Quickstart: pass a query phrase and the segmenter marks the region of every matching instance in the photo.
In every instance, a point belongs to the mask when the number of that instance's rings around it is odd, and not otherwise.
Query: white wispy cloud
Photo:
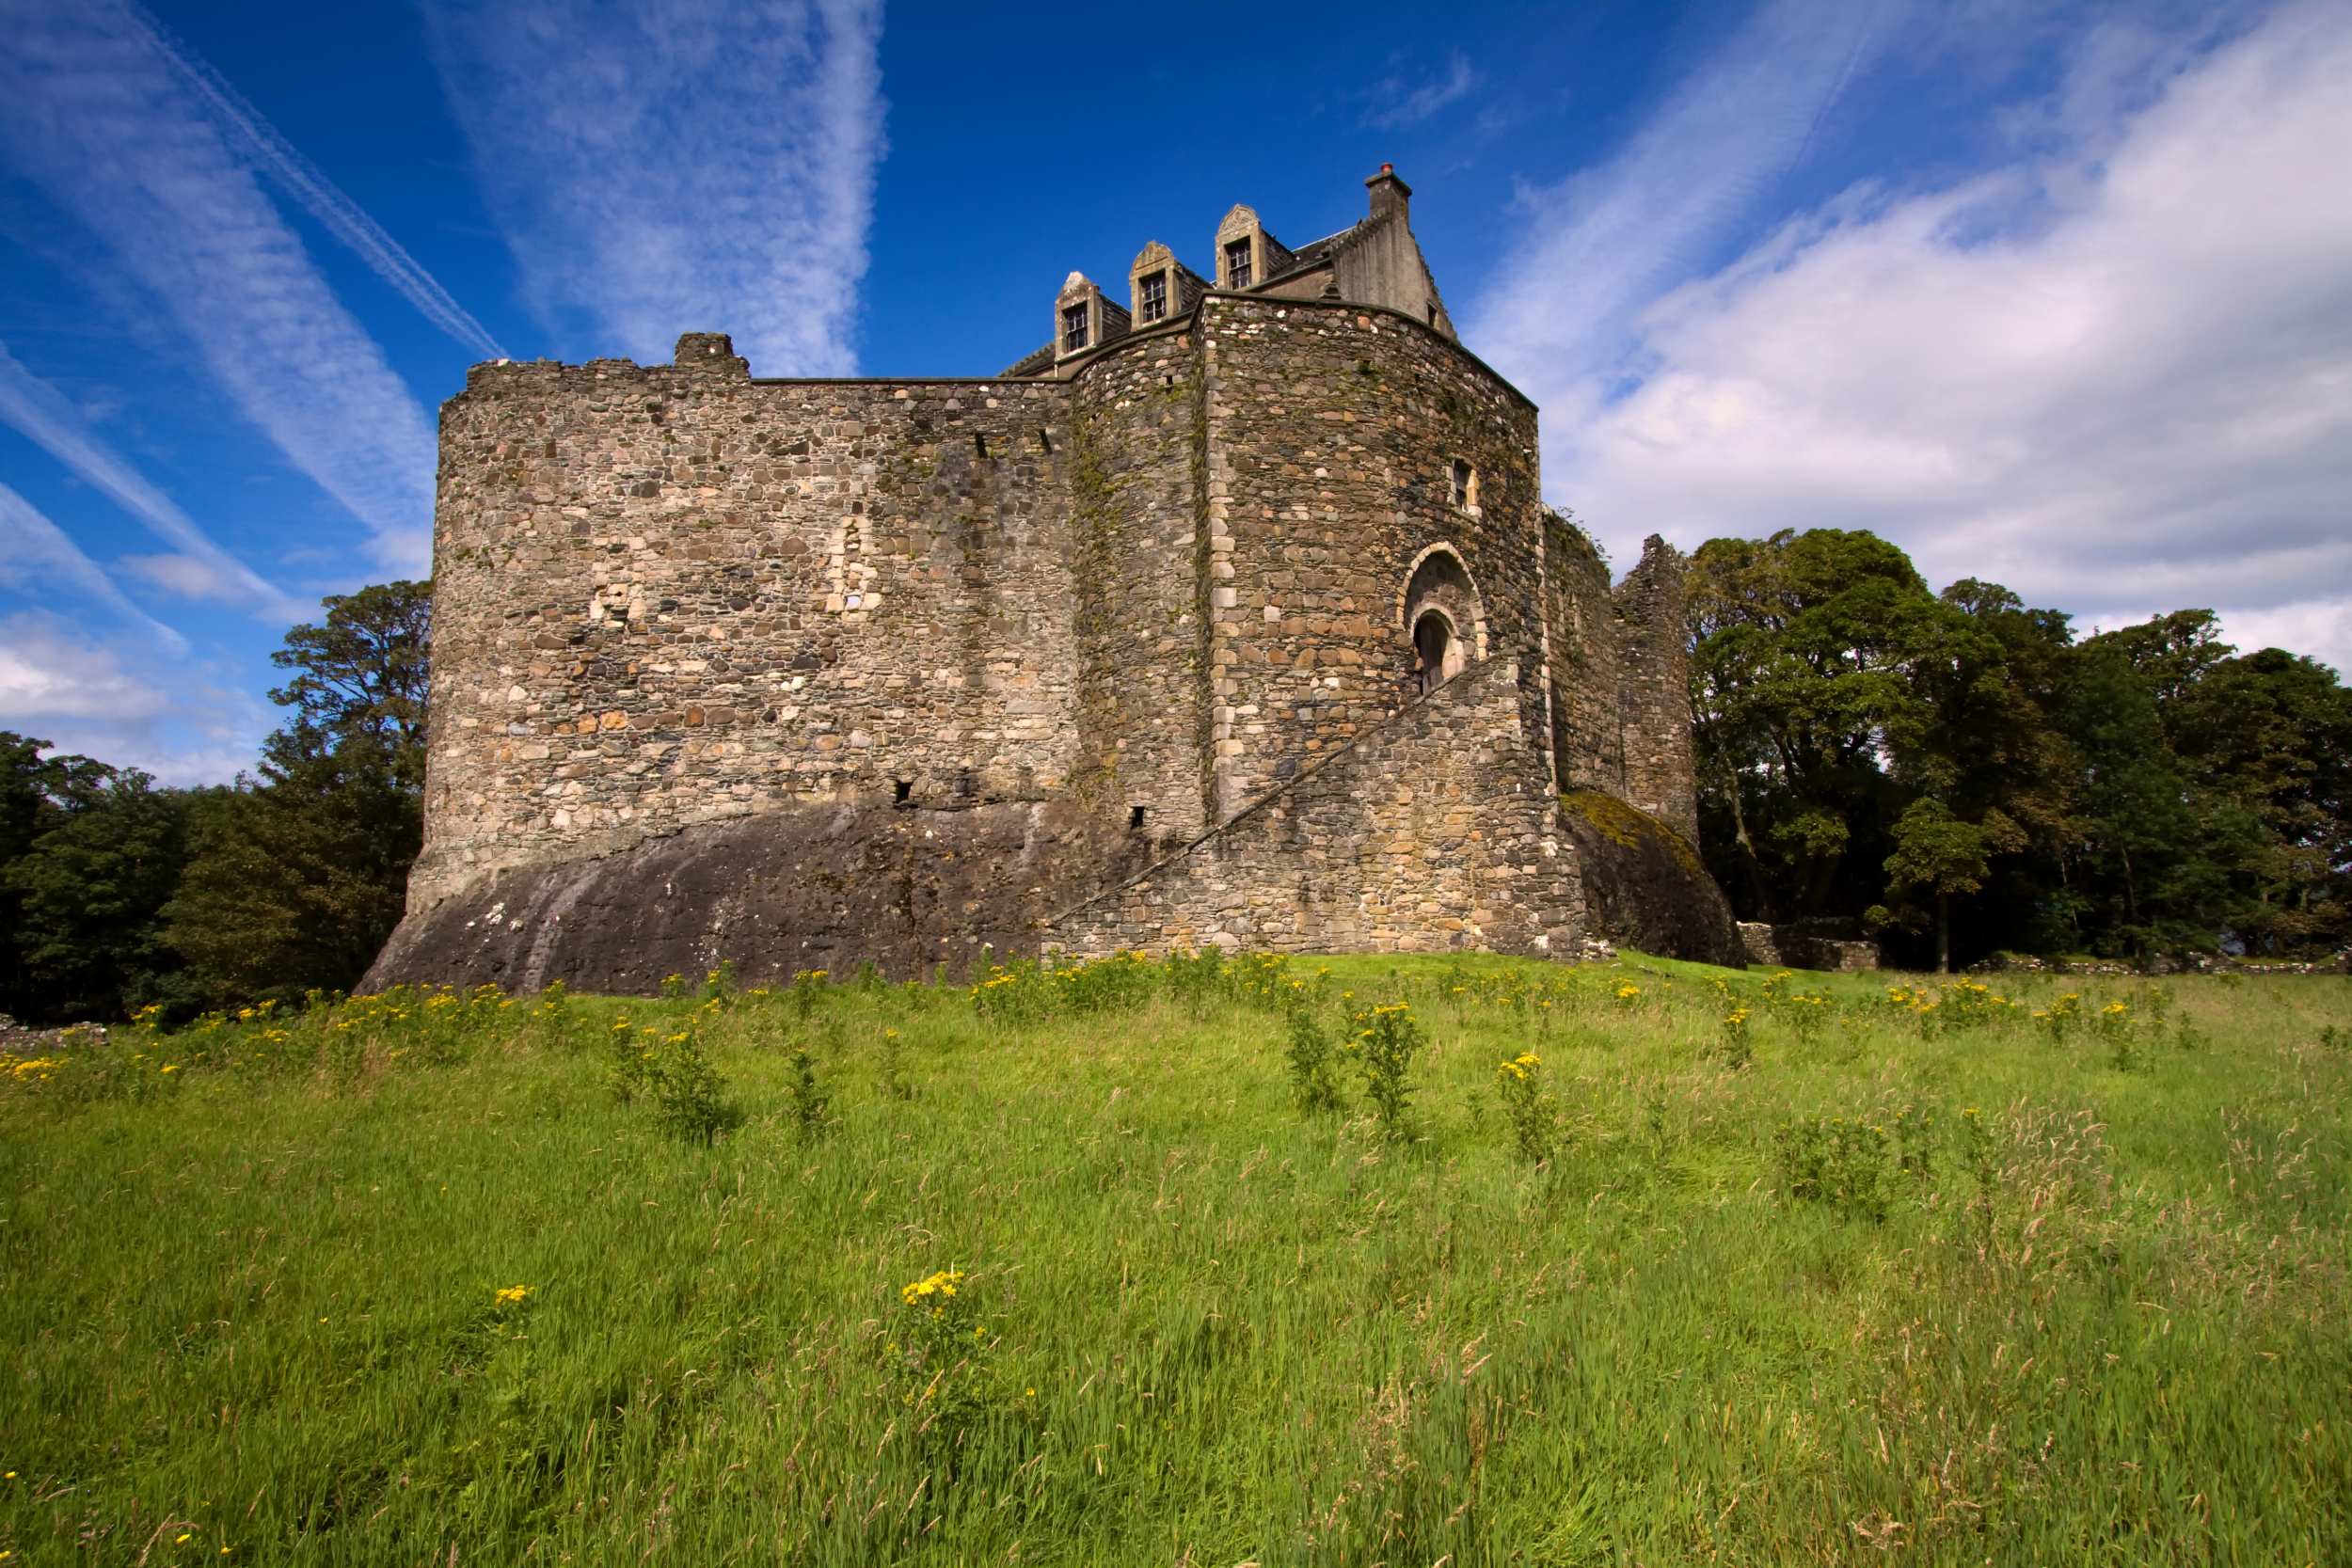
[[[505,357],[504,350],[457,301],[385,230],[288,140],[215,69],[133,0],[123,0],[123,9],[135,24],[146,30],[154,47],[210,110],[235,146],[435,325],[487,360]]]
[[[1845,0],[1766,0],[1655,111],[1614,158],[1552,187],[1523,192],[1527,236],[1469,313],[1464,336],[1548,409],[1564,389],[1615,360],[1624,348],[1630,315],[1704,258],[1800,157],[1821,117],[1882,39],[1882,8]]]
[[[251,696],[222,684],[204,669],[183,661],[160,666],[142,637],[106,637],[52,611],[24,610],[0,618],[0,727],[42,739],[58,750],[147,770],[167,784],[223,783],[250,766],[261,739],[274,724],[266,706]]]
[[[105,0],[0,0],[8,44],[0,50],[0,148],[56,204],[102,239],[130,276],[161,302],[233,402],[302,470],[368,526],[379,565],[421,571],[428,561],[436,442],[430,422],[373,341],[339,301],[222,130],[215,113],[139,20]]]
[[[1375,128],[1393,128],[1423,121],[1447,105],[1467,96],[1478,80],[1467,56],[1459,52],[1452,53],[1444,78],[1409,87],[1402,75],[1386,78],[1371,93],[1377,104],[1363,117],[1365,125]]]
[[[581,354],[626,353],[644,362],[666,361],[681,330],[728,330],[759,375],[840,374],[854,370],[853,326],[883,129],[878,55],[880,0],[516,0],[502,4],[426,6],[450,103],[471,138],[481,177],[521,262],[533,305],[557,336]]]
[[[2076,121],[2070,154],[2020,162],[1949,190],[1898,199],[1862,192],[1798,221],[1723,274],[1668,294],[1640,321],[1645,379],[1613,400],[1593,375],[1567,386],[1548,408],[1547,487],[1619,542],[1657,530],[1687,546],[1711,535],[1820,526],[1868,528],[1906,546],[1935,582],[1975,574],[2106,626],[2176,607],[2215,607],[2240,642],[2277,640],[2344,665],[2352,660],[2352,11],[2337,4],[2280,8],[2228,44],[2177,60],[2150,103],[2087,119],[2082,105],[2117,101],[2082,75],[2107,72],[2113,39],[2091,38],[2055,119]]]
[[[216,545],[183,511],[95,437],[64,396],[26,370],[0,342],[0,419],[32,440],[174,546],[179,553],[167,558],[135,558],[135,563],[151,579],[182,595],[247,605],[269,618],[291,619],[305,608]],[[119,597],[119,591],[101,573],[98,578]]]
[[[13,489],[0,483],[0,586],[21,593],[57,589],[110,610],[123,620],[146,627],[159,643],[175,652],[185,652],[185,640],[177,632],[150,619],[130,601],[117,584],[54,522]]]

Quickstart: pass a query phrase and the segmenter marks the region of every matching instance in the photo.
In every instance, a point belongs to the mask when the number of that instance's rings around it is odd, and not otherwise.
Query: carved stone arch
[[[1487,654],[1487,630],[1481,594],[1459,554],[1450,543],[1439,542],[1420,551],[1407,570],[1397,602],[1398,628],[1413,653],[1415,675],[1423,693],[1432,690]]]

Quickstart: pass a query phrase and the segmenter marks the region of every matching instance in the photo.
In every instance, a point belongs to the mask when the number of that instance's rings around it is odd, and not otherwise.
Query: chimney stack
[[[1372,217],[1378,218],[1392,215],[1409,227],[1408,214],[1410,189],[1394,172],[1392,165],[1383,163],[1379,173],[1366,181],[1370,193],[1370,210]]]

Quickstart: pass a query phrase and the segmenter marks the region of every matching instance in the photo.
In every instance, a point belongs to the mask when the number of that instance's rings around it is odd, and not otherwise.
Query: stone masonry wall
[[[1205,375],[1215,815],[1220,820],[1398,710],[1417,690],[1403,594],[1417,556],[1429,546],[1450,546],[1460,556],[1484,601],[1486,657],[1502,657],[1539,643],[1535,412],[1520,395],[1432,330],[1352,305],[1211,294],[1197,318]],[[1454,462],[1472,463],[1481,478],[1477,506],[1453,503]],[[1533,666],[1524,698],[1540,716],[1542,692]]]
[[[1620,626],[1607,564],[1582,530],[1553,516],[1544,522],[1549,676],[1559,783],[1564,790],[1586,789],[1622,798],[1625,791],[1625,733],[1620,698],[1624,683],[1619,646]]]
[[[645,964],[724,952],[748,973],[802,956],[919,967],[985,941],[1163,946],[1212,940],[1283,947],[1557,950],[1586,926],[1578,855],[1560,832],[1555,786],[1567,782],[1626,799],[1694,836],[1677,573],[1658,543],[1618,591],[1588,540],[1540,507],[1534,408],[1439,331],[1371,307],[1208,292],[1192,315],[1126,335],[1044,379],[758,381],[722,334],[686,334],[675,364],[481,365],[443,409],[426,840],[381,983],[481,973],[578,974],[581,983],[635,986]],[[1432,555],[1456,559],[1469,584],[1429,566],[1474,662],[1423,698],[1405,591]],[[1159,858],[1157,870],[1046,927],[1044,920]],[[1474,493],[1456,496],[1455,464],[1475,471]]]
[[[690,334],[674,367],[641,368],[623,360],[479,366],[443,412],[426,847],[410,882],[412,911],[494,867],[604,854],[688,825],[790,805],[906,798],[917,804],[1043,798],[1064,789],[1072,768],[1075,675],[1066,477],[1067,388],[1025,382],[754,382],[721,337]]]
[[[1230,822],[1135,879],[1057,919],[1044,940],[1073,953],[1240,946],[1281,952],[1485,950],[1573,956],[1584,927],[1575,853],[1561,841],[1547,756],[1525,724],[1518,661],[1505,658],[1481,663],[1303,771]]]
[[[1152,844],[1176,845],[1198,835],[1208,823],[1206,611],[1201,360],[1195,332],[1181,326],[1131,336],[1096,359],[1072,388],[1071,503],[1079,688],[1078,784],[1123,819],[1141,810],[1140,831]]]
[[[1696,847],[1699,841],[1695,801],[1694,753],[1689,695],[1688,650],[1682,559],[1655,534],[1645,541],[1643,559],[1615,590],[1620,673],[1617,702],[1625,740],[1622,799],[1667,823]]]

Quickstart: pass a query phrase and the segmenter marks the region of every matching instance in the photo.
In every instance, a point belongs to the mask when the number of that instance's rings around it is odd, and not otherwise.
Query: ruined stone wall
[[[1625,734],[1623,800],[1670,825],[1696,847],[1698,836],[1682,559],[1655,534],[1645,541],[1643,559],[1614,592],[1621,676],[1616,700]]]
[[[1500,657],[1540,642],[1534,411],[1518,393],[1435,333],[1387,313],[1342,304],[1211,295],[1197,319],[1205,366],[1214,766],[1216,816],[1221,819],[1388,717],[1419,691],[1402,594],[1417,558],[1429,546],[1448,545],[1461,556],[1484,602],[1483,655]],[[1471,462],[1481,475],[1478,506],[1454,504],[1452,465]],[[1541,714],[1540,681],[1530,665],[1529,718]]]
[[[1575,853],[1561,841],[1545,750],[1526,724],[1520,662],[1500,657],[1481,664],[1329,754],[1182,853],[1055,921],[1044,941],[1074,953],[1240,946],[1277,952],[1429,951],[1460,949],[1574,956],[1584,926]]]
[[[1625,788],[1625,736],[1620,697],[1623,679],[1619,651],[1619,621],[1607,564],[1584,531],[1552,515],[1544,519],[1547,564],[1546,603],[1549,620],[1549,662],[1559,782],[1563,790],[1593,790],[1621,798]]]
[[[676,366],[642,368],[622,360],[478,366],[443,413],[426,846],[409,884],[412,911],[495,867],[601,855],[688,825],[790,805],[908,798],[916,804],[1043,798],[1064,788],[1073,762],[1075,650],[1065,474],[1068,388],[1026,382],[754,382],[721,337],[690,335]]]

